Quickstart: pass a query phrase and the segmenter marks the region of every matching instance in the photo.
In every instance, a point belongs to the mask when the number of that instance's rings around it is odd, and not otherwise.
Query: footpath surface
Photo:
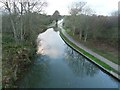
[[[120,68],[120,66],[114,63],[103,57],[89,49],[77,41],[74,40],[71,36],[67,34],[63,28],[61,28],[61,30],[64,36],[68,37],[66,38],[68,39],[72,42],[77,46],[90,54],[97,58],[103,62],[107,64],[117,71],[120,72],[119,68],[120,70],[119,66]],[[113,72],[109,72],[115,75],[113,76],[119,77],[119,75]]]

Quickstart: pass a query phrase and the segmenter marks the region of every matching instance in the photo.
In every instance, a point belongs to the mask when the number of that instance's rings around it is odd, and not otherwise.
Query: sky
[[[88,3],[86,5],[90,7],[91,9],[95,11],[97,15],[106,15],[104,16],[112,14],[110,13],[112,12],[118,10],[118,3],[120,0],[46,0],[48,2],[48,6],[47,6],[46,10],[45,10],[48,15],[52,15],[56,9],[57,10],[59,11],[61,15],[68,15],[69,11],[68,13],[69,9],[68,8],[73,2],[77,2],[78,1],[78,2],[83,1]]]

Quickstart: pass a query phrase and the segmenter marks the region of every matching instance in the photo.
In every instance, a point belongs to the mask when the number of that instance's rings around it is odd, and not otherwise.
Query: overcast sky
[[[46,9],[46,13],[51,15],[52,14],[53,14],[55,10],[58,10],[59,11],[61,15],[65,15],[68,14],[68,7],[74,2],[79,1],[77,2],[82,1],[87,2],[87,5],[93,9],[96,13],[96,14],[101,15],[110,15],[111,12],[117,10],[118,10],[118,3],[120,0],[46,0],[48,3],[48,7]]]

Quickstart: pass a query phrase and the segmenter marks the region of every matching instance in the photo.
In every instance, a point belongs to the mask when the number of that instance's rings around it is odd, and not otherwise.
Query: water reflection
[[[60,31],[60,28],[56,27],[55,27],[52,29],[56,32]]]
[[[54,30],[52,29],[53,28],[49,29],[45,32],[39,35],[37,40],[38,44],[38,50],[37,52],[38,56],[36,60],[35,58],[35,61],[28,72],[26,74],[24,78],[20,81],[20,85],[18,86],[22,87],[31,88],[29,87],[36,88],[96,88],[103,87],[103,88],[107,87],[111,88],[116,87],[118,87],[118,82],[114,80],[113,82],[111,79],[111,77],[103,72],[93,64],[84,58],[83,56],[76,52],[64,43],[64,42],[59,35],[59,32]]]
[[[73,72],[78,76],[81,77],[91,76],[92,78],[97,72],[98,74],[99,70],[96,66],[92,64],[83,57],[83,56],[76,52],[74,50],[67,46],[65,49],[65,59]]]
[[[58,34],[55,34],[60,32],[55,31],[57,32],[53,32],[53,29],[52,28],[47,30],[49,31],[39,35],[37,40],[38,44],[38,49],[37,54],[47,55],[52,58],[56,58],[61,56],[61,54],[62,54],[60,49],[58,49],[60,46],[59,42],[59,38],[55,38],[58,37]]]
[[[48,71],[49,65],[49,57],[47,56],[42,55],[40,56],[39,56],[32,66],[31,66],[29,71],[26,73],[26,77],[23,78],[25,79],[23,79],[21,84],[20,85],[21,88],[29,88],[33,87],[31,88],[39,87],[39,82],[45,82],[46,79],[49,75]]]

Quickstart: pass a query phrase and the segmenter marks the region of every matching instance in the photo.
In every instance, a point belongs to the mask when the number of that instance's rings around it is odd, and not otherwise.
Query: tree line
[[[33,39],[33,34],[38,31],[39,31],[40,33],[41,29],[45,29],[46,28],[45,25],[47,25],[51,23],[51,19],[50,16],[44,15],[46,14],[41,14],[41,13],[47,5],[47,2],[45,2],[41,0],[33,0],[35,1],[29,0],[10,0],[4,1],[5,0],[1,1],[4,7],[4,11],[2,15],[3,17],[2,16],[3,20],[3,24],[2,22],[3,29],[2,27],[3,32],[11,32],[13,37],[14,37],[15,42],[22,42],[29,39],[30,41],[32,36]]]
[[[86,42],[86,41],[90,41],[89,40],[102,42],[115,47],[118,46],[118,14],[116,14],[117,12],[112,13],[112,15],[111,16],[95,15],[93,11],[93,10],[88,7],[87,6],[85,2],[77,2],[73,4],[70,9],[70,15],[66,16],[64,20],[64,28],[69,29],[70,32],[72,32],[72,34],[78,36],[80,41],[81,40],[82,40]]]
[[[23,75],[23,73],[27,70],[29,65],[33,62],[33,58],[35,55],[37,46],[36,48],[36,44],[37,45],[36,41],[38,34],[44,32],[47,28],[47,27],[52,21],[52,19],[50,15],[47,15],[43,13],[44,10],[48,3],[41,0],[1,0],[0,2],[2,3],[3,7],[1,10],[2,12],[2,77],[2,87],[5,88],[12,88],[17,87],[17,83],[16,82],[20,80],[20,79]]]

